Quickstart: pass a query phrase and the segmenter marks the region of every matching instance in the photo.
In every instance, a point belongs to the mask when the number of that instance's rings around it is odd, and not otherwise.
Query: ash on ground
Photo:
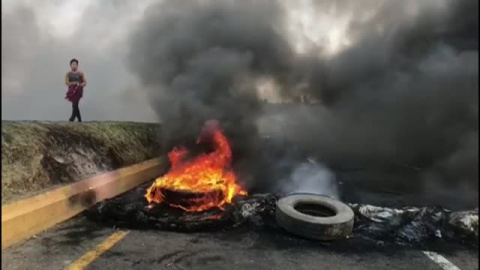
[[[152,183],[148,183],[113,199],[106,200],[94,206],[87,211],[87,217],[97,222],[120,228],[166,230],[185,232],[208,231],[230,230],[240,227],[247,227],[251,230],[268,230],[283,234],[287,234],[278,225],[275,220],[275,213],[277,196],[270,194],[257,194],[236,199],[234,204],[227,206],[224,210],[214,209],[198,213],[189,213],[163,205],[149,205],[144,197],[146,188]],[[463,244],[478,246],[478,210],[454,212],[438,207],[407,207],[399,209],[357,204],[349,204],[355,214],[354,230],[351,238],[358,238],[373,242],[378,245],[420,245],[439,240],[459,242]]]

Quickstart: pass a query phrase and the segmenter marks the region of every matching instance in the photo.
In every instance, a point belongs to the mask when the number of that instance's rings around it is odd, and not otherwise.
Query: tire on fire
[[[353,228],[354,214],[351,208],[342,202],[326,197],[315,195],[290,195],[281,199],[277,202],[276,213],[276,218],[279,225],[289,232],[305,238],[320,240],[333,240],[345,238],[351,234]]]

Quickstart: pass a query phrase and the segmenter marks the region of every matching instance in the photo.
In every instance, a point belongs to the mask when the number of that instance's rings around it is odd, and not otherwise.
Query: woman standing
[[[68,87],[68,91],[67,92],[66,97],[72,104],[72,114],[69,121],[72,122],[77,118],[79,123],[81,120],[81,116],[79,108],[79,102],[83,94],[83,89],[86,85],[86,81],[84,73],[78,70],[78,60],[73,58],[70,62],[71,71],[67,72],[65,79],[65,82]]]

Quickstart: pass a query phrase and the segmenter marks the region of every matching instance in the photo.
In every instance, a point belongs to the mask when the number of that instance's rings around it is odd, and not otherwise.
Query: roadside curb
[[[159,176],[166,163],[164,158],[155,158],[121,169],[96,176],[77,182],[40,194],[36,196],[11,203],[2,207],[2,249],[10,246],[28,238],[76,215],[98,202],[110,198],[114,197],[154,178]]]

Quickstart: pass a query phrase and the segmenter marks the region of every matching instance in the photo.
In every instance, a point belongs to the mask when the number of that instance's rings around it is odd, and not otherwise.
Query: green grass
[[[158,124],[124,122],[98,122],[76,123],[53,122],[2,121],[2,204],[16,199],[23,198],[55,186],[80,180],[93,175],[137,163],[158,156],[160,151],[157,135],[160,127]]]

